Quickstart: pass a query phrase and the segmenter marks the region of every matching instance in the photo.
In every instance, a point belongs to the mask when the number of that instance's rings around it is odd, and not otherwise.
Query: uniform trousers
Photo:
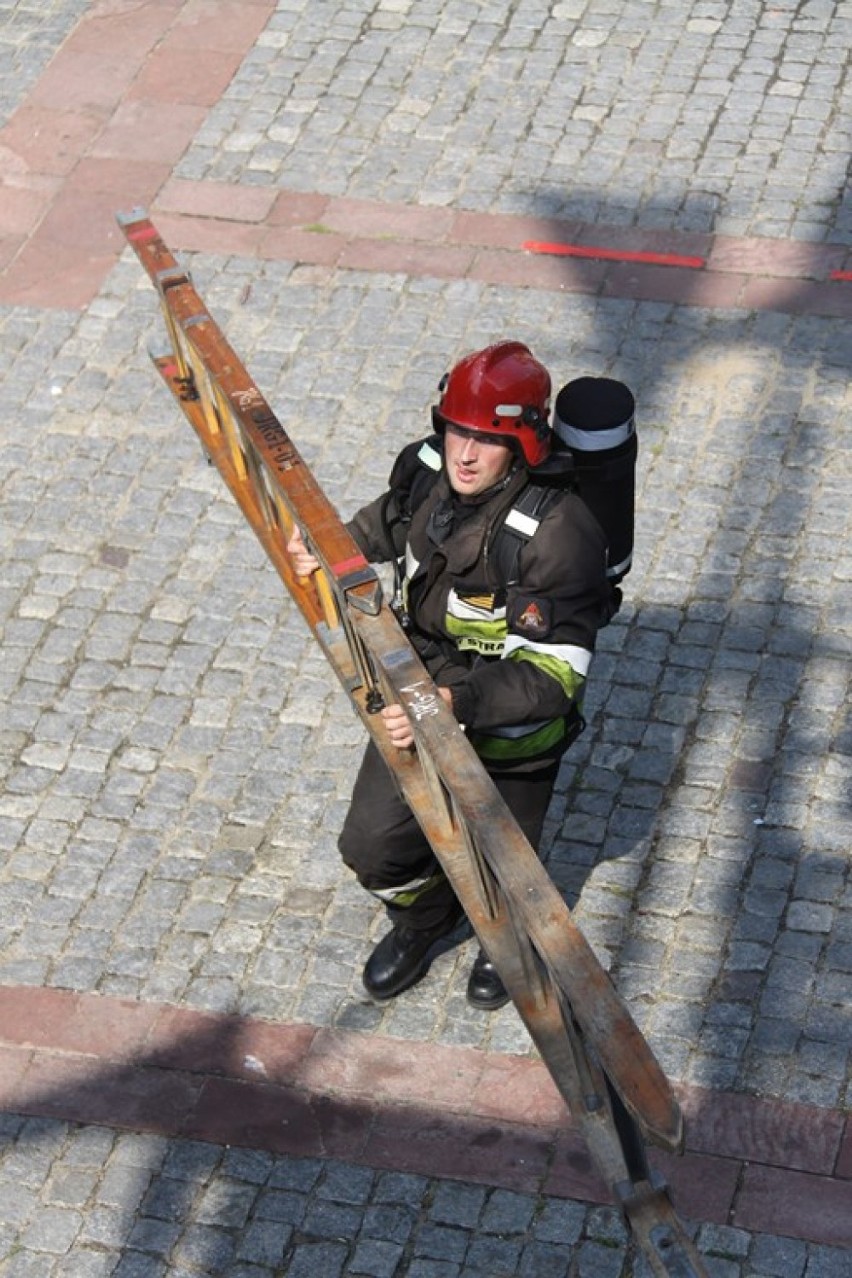
[[[365,889],[382,897],[393,924],[402,922],[414,930],[451,930],[464,913],[412,811],[401,797],[392,775],[373,742],[369,742],[354,786],[350,805],[338,843],[344,863],[352,869]],[[537,848],[559,767],[557,759],[532,772],[500,772],[491,774],[496,787],[533,848]]]

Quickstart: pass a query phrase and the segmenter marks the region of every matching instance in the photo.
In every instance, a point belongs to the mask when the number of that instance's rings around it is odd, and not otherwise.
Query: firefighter
[[[543,501],[534,479],[550,455],[550,374],[524,344],[505,340],[463,358],[441,382],[431,438],[405,447],[393,468],[387,492],[360,510],[347,526],[368,561],[404,564],[399,612],[410,639],[532,846],[537,848],[562,754],[581,729],[580,703],[597,631],[608,602],[606,534],[580,498],[566,487],[550,487]],[[457,928],[464,914],[424,835],[371,740],[365,752],[339,842],[340,854],[365,888],[384,902],[392,925],[366,961],[364,987],[375,1000],[390,999],[417,983],[428,970],[437,943]],[[466,997],[475,1007],[494,1011],[509,1000],[501,979],[486,953],[480,950],[470,973]],[[412,729],[403,707],[391,704],[381,712],[390,741],[401,750],[414,746]],[[287,546],[297,572],[304,577],[319,566],[297,530]],[[524,499],[535,496],[533,514],[524,514]],[[523,537],[512,539],[513,525]]]

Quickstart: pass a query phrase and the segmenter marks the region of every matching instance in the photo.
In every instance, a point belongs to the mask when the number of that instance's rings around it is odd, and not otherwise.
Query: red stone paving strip
[[[717,308],[738,308],[845,317],[852,314],[852,250],[839,246],[623,228],[352,199],[173,178],[171,173],[274,10],[274,0],[158,0],[138,7],[102,0],[87,11],[0,135],[3,175],[0,187],[0,303],[81,309],[94,299],[124,245],[113,214],[146,205],[172,248],[299,262],[335,269],[398,273],[608,297]]]
[[[265,189],[252,191],[249,205],[242,217],[238,209],[247,194],[232,186],[171,178],[157,196],[151,213],[173,249],[225,252],[308,263],[330,268],[377,271],[438,278],[468,278],[484,283],[715,308],[741,308],[844,317],[852,314],[852,291],[842,285],[852,252],[843,246],[603,227],[518,216],[482,214]]]
[[[0,134],[3,174],[0,199],[0,303],[77,309],[85,306],[95,297],[125,244],[113,218],[114,211],[154,199],[274,11],[275,0],[155,0],[137,6],[102,0],[89,8]]]
[[[54,989],[0,985],[0,1105],[5,1111],[254,1148],[296,1156],[333,1157],[375,1168],[419,1173],[597,1202],[610,1200],[544,1066],[536,1060],[295,1024],[283,1024]],[[679,1095],[687,1118],[687,1150],[682,1158],[652,1153],[652,1160],[668,1179],[678,1209],[691,1218],[852,1248],[852,1125],[843,1114],[811,1106],[683,1087]]]

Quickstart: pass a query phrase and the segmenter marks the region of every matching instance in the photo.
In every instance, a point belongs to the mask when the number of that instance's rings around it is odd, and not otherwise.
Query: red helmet
[[[546,369],[520,341],[503,341],[466,356],[443,378],[440,386],[441,400],[433,411],[433,424],[437,433],[442,434],[448,423],[511,445],[529,467],[535,467],[545,460],[550,452],[549,403],[551,379]]]

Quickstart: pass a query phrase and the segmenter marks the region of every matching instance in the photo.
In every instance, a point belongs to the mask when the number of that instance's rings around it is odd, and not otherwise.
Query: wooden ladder
[[[207,311],[190,278],[167,247],[143,209],[116,216],[123,233],[158,292],[169,342],[163,351],[151,351],[152,360],[290,592],[423,829],[481,943],[495,965],[529,1033],[653,1272],[671,1278],[707,1278],[701,1259],[674,1210],[665,1184],[647,1163],[646,1144],[681,1153],[684,1139],[682,1116],[667,1078],[568,909],[404,634],[383,595],[381,585],[270,406]],[[375,712],[390,702],[404,705],[414,728],[415,750],[400,751],[390,745]],[[322,567],[307,580],[295,576],[285,547],[296,524]]]

